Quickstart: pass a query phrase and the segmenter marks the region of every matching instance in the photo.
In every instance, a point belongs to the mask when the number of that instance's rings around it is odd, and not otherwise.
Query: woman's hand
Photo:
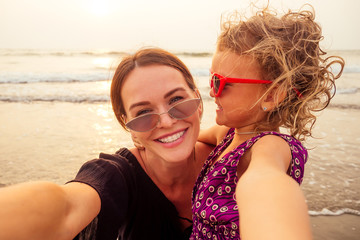
[[[95,218],[100,210],[100,198],[96,191],[88,185],[80,183],[70,183],[63,186],[48,182],[32,182],[6,187],[0,189],[0,240],[24,239],[28,240],[32,239],[36,240],[41,239],[72,239]]]

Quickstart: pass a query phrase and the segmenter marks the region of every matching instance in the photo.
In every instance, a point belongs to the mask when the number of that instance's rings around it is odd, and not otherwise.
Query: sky
[[[45,49],[89,49],[129,51],[146,46],[155,46],[175,51],[190,51],[201,52],[214,50],[217,36],[220,30],[220,22],[221,16],[234,10],[247,11],[251,0],[128,0],[0,0],[0,48]],[[360,33],[359,29],[360,19],[358,12],[360,8],[360,0],[270,0],[270,5],[282,12],[288,9],[297,9],[306,3],[312,4],[315,9],[316,19],[323,28],[324,40],[323,45],[326,49],[335,50],[360,49]],[[262,7],[267,0],[257,0],[257,5]]]

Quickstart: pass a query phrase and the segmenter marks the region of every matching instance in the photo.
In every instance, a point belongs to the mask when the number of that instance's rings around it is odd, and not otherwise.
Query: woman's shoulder
[[[121,162],[125,160],[125,162],[132,162],[135,160],[136,162],[136,158],[135,156],[129,149],[125,148],[121,148],[112,154],[106,153],[100,153],[98,159],[101,160],[107,160],[117,162]]]
[[[92,186],[99,186],[95,189],[103,188],[104,183],[108,184],[110,183],[112,184],[116,183],[122,185],[127,185],[122,182],[128,182],[132,180],[137,175],[139,166],[135,156],[126,148],[121,148],[115,154],[100,153],[99,157],[95,159],[86,162],[82,165],[73,181],[86,183]]]
[[[137,167],[138,163],[136,157],[126,148],[120,148],[120,149],[116,151],[117,152],[111,154],[109,153],[100,153],[98,158],[93,159],[88,161],[83,164],[80,170],[86,169],[89,168],[93,168],[97,169],[99,168],[108,171],[118,169],[118,170],[123,168],[126,169]]]

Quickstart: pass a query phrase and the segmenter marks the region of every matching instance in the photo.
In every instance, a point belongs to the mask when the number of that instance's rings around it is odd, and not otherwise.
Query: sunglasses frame
[[[166,112],[160,113],[150,113],[139,116],[132,119],[124,125],[131,130],[138,132],[146,132],[155,129],[160,121],[160,116],[164,114],[168,114],[170,117],[178,120],[182,120],[187,118],[193,115],[199,107],[201,104],[201,98],[190,98],[192,99],[187,99],[183,101],[177,103],[170,107]],[[129,123],[134,122],[132,121],[137,120],[144,117],[150,116],[151,115],[157,115],[158,117],[157,122],[154,127],[151,128],[147,130],[144,130],[140,131],[129,127]],[[174,116],[169,112],[177,106],[181,104],[186,103],[192,101],[194,101],[197,100],[197,106],[195,110],[191,114],[187,116],[182,118],[178,118]]]
[[[221,94],[223,89],[227,82],[228,83],[241,83],[260,84],[269,84],[273,82],[269,80],[247,79],[243,78],[233,78],[225,77],[217,73],[213,72],[211,72],[210,82],[210,86],[215,96],[215,97],[219,97]],[[215,91],[214,84],[214,79],[213,81],[214,76],[218,78],[220,81],[220,83],[217,94]]]

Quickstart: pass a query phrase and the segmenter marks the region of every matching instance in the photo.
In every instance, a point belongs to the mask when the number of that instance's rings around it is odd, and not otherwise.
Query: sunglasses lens
[[[214,93],[217,94],[219,90],[220,86],[220,78],[218,76],[214,75],[212,77],[212,84]]]
[[[160,114],[147,114],[142,116],[141,116],[134,119],[130,121],[126,124],[126,127],[134,131],[140,132],[144,132],[149,131],[155,128],[159,122]],[[189,99],[191,100],[186,100],[175,105],[168,110],[168,114],[169,114],[174,118],[180,120],[180,119],[184,119],[192,115],[198,108],[200,104],[200,99]]]
[[[173,106],[168,112],[173,118],[178,119],[184,119],[190,116],[195,113],[195,112],[198,108],[200,103],[200,99],[190,99],[177,104],[178,105]]]
[[[150,130],[154,128],[157,124],[159,119],[159,115],[157,114],[146,114],[148,115],[141,116],[130,121],[125,126],[132,130],[140,132],[145,132]]]

